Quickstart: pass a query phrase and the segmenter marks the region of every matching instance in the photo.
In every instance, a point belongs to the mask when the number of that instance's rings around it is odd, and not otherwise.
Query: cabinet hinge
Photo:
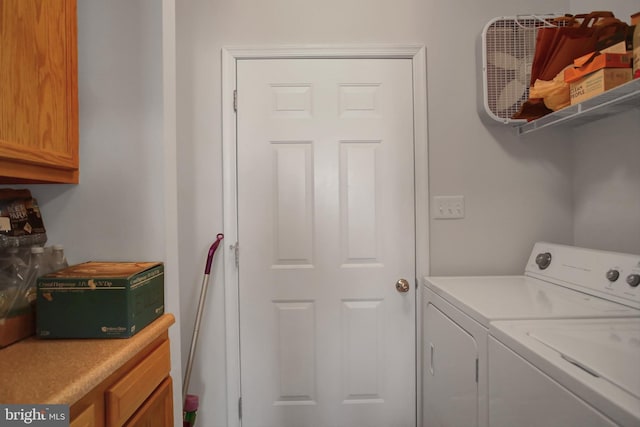
[[[238,413],[239,419],[242,419],[242,397],[239,397],[238,402]]]
[[[237,94],[237,90],[234,90],[233,93],[233,104],[234,112],[237,112],[238,105]]]
[[[479,360],[477,357],[475,360],[475,382],[478,383],[479,381]]]
[[[237,241],[235,244],[230,246],[231,247],[229,248],[234,250],[235,261],[236,267],[237,269],[239,266],[239,244]]]

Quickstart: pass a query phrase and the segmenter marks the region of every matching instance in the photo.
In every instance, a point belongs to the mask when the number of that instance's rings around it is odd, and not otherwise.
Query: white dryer
[[[640,426],[640,317],[634,318],[602,319],[497,321],[491,324],[489,343],[489,422],[492,427],[529,426],[536,427],[561,426],[565,427]]]
[[[599,251],[540,242],[535,244],[522,276],[424,277],[422,305],[422,406],[421,417],[423,427],[485,427],[489,426],[488,351],[490,323],[499,320],[620,318],[640,316],[640,293],[638,287],[626,283],[627,277],[640,273],[640,256]]]

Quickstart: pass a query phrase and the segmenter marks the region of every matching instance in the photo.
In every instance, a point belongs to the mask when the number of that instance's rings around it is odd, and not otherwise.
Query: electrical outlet
[[[433,219],[459,219],[464,218],[465,214],[464,207],[464,196],[435,196],[433,206]]]

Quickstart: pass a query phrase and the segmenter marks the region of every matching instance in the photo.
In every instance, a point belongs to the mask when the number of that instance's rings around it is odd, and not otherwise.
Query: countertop
[[[175,321],[173,314],[164,314],[132,337],[115,339],[40,339],[32,337],[0,350],[0,403],[5,404],[19,403],[24,404],[73,404],[98,385],[145,347],[167,330]]]

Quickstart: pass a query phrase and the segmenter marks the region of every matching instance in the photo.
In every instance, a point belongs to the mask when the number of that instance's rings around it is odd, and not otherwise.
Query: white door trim
[[[419,278],[429,274],[429,216],[428,175],[426,49],[421,45],[362,45],[322,46],[284,46],[230,47],[222,49],[222,135],[223,157],[223,231],[225,236],[224,267],[225,323],[227,411],[227,427],[237,427],[241,425],[238,415],[238,401],[240,394],[240,371],[238,273],[233,246],[238,239],[237,206],[236,116],[233,107],[234,91],[236,87],[236,60],[245,59],[337,58],[369,58],[392,59],[403,58],[412,60],[413,75],[414,146],[416,242],[416,277]],[[416,340],[420,337],[420,287],[418,286],[416,298],[417,333]],[[416,363],[416,378],[421,376],[420,363]],[[421,402],[419,386],[417,392],[417,402]]]

